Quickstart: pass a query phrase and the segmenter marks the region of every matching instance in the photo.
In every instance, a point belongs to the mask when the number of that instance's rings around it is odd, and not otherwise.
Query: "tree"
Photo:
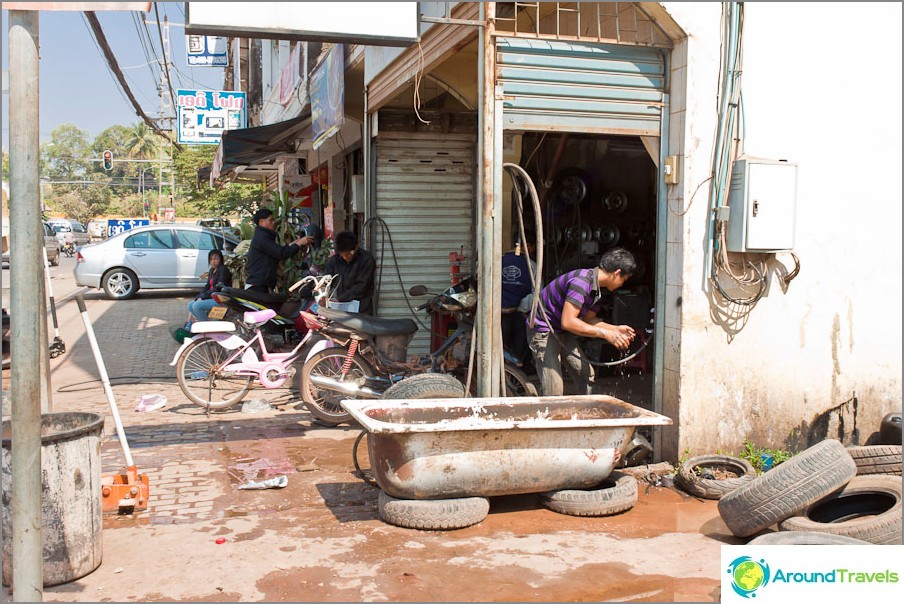
[[[64,124],[52,129],[49,141],[42,144],[40,149],[41,173],[42,177],[48,180],[81,180],[86,178],[91,169],[92,152],[88,142],[88,133],[71,124]]]
[[[141,121],[136,123],[128,133],[128,139],[126,145],[129,157],[141,159],[151,159],[157,157],[159,146],[163,141],[159,136],[150,129],[144,121]]]

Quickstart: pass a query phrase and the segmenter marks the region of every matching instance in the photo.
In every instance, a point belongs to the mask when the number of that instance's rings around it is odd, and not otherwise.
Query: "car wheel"
[[[134,272],[128,269],[122,268],[116,268],[110,270],[104,274],[102,281],[104,291],[109,298],[117,300],[125,300],[133,297],[139,288],[139,282]]]
[[[60,253],[58,252],[52,255],[54,256],[48,260],[51,266],[59,266],[60,262]]]

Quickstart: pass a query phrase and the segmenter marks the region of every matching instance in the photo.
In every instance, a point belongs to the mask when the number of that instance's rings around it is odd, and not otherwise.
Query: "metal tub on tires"
[[[379,487],[391,497],[403,499],[446,499],[479,496],[483,497],[595,487],[608,477],[637,427],[671,425],[671,419],[611,397],[602,395],[543,397],[344,400],[341,405],[368,431],[368,448],[372,472]]]

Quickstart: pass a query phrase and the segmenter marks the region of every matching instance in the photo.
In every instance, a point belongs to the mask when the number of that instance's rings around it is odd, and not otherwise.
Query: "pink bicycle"
[[[326,320],[310,312],[300,311],[308,330],[296,347],[288,352],[269,352],[259,327],[277,314],[273,309],[245,312],[242,320],[238,325],[228,321],[204,321],[191,324],[193,336],[185,340],[170,364],[176,366],[177,380],[183,392],[189,400],[209,411],[229,408],[242,400],[255,382],[268,389],[281,388],[295,373],[294,362],[305,358],[310,351],[307,345],[315,334],[326,325]],[[306,277],[291,287],[290,292],[309,284],[314,286],[314,301],[322,305],[327,301],[332,275]]]

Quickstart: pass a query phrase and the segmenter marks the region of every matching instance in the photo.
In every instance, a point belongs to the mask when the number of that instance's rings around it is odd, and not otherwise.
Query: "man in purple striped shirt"
[[[611,325],[602,321],[598,316],[603,304],[603,291],[612,292],[620,288],[636,271],[636,262],[632,254],[623,248],[613,248],[603,254],[596,268],[574,270],[558,277],[541,290],[537,315],[529,333],[530,346],[541,381],[543,396],[561,396],[564,391],[562,368],[563,362],[581,389],[581,394],[591,394],[594,377],[593,367],[579,346],[578,336],[601,338],[621,350],[627,349],[635,336],[634,329],[627,325]]]

